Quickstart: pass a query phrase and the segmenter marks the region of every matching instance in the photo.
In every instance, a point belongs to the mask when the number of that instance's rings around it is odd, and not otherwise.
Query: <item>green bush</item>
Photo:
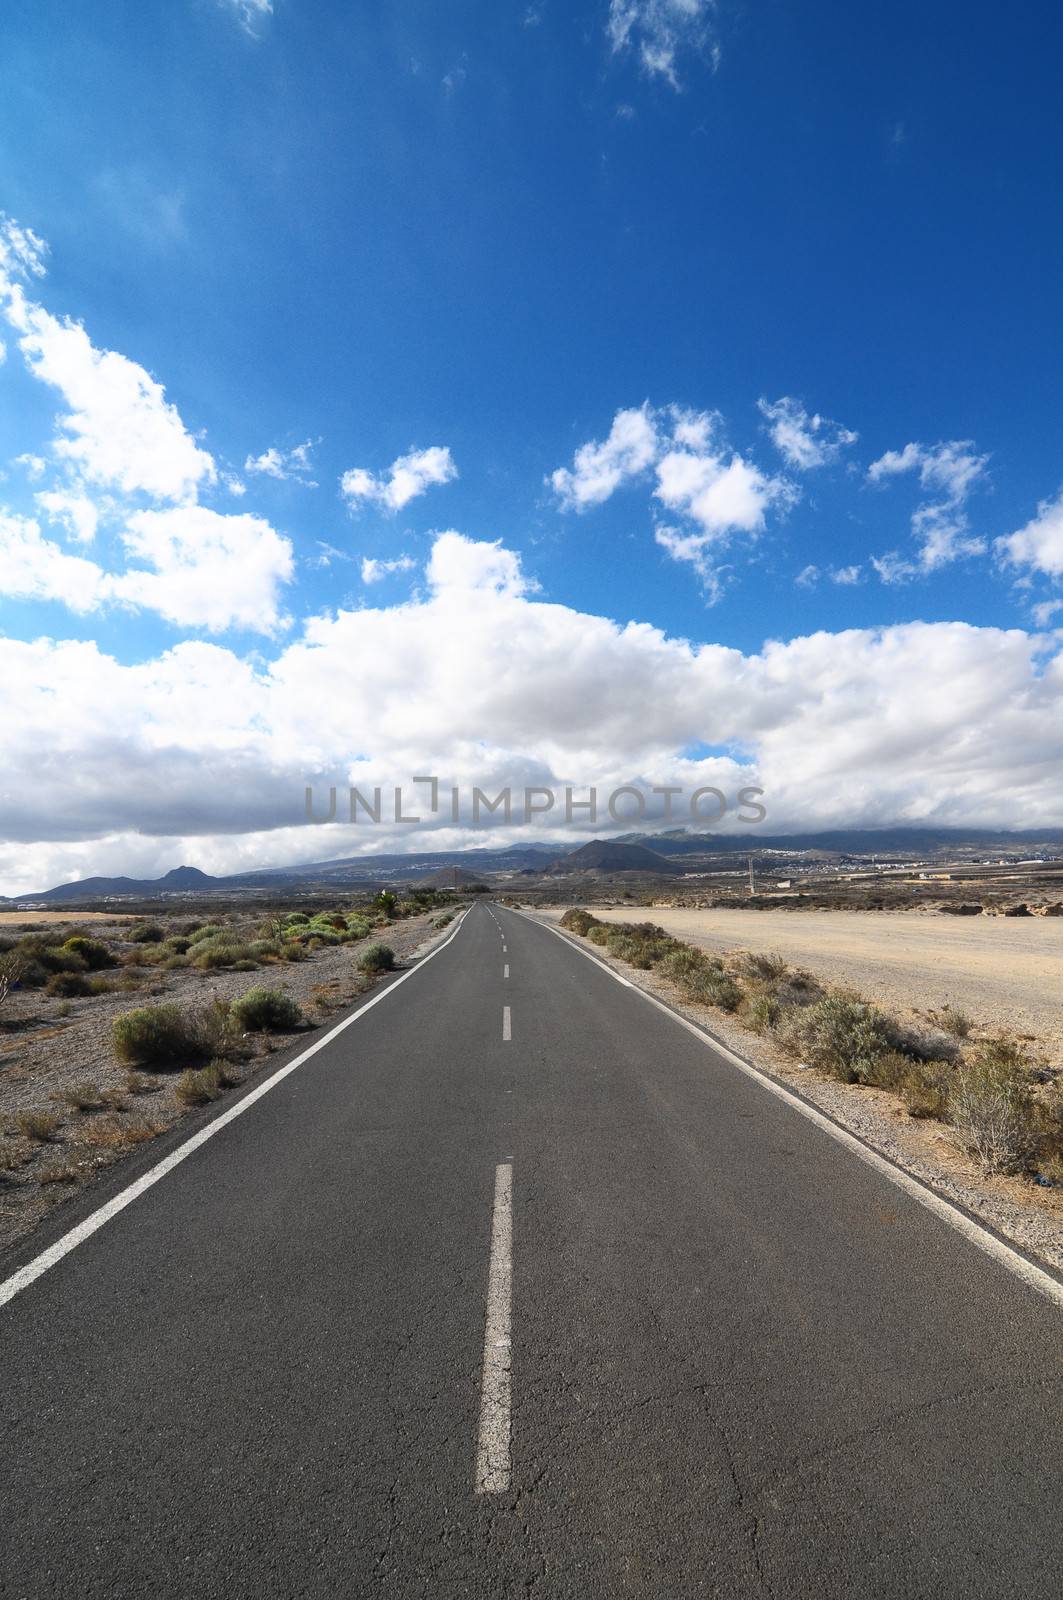
[[[393,970],[395,966],[395,958],[394,951],[384,943],[376,942],[367,947],[358,961],[359,970],[368,974],[380,973]]]
[[[211,939],[230,931],[217,924],[208,923],[195,928],[189,935],[190,944],[197,944],[207,939]]]
[[[875,1007],[843,990],[790,1013],[780,1031],[780,1036],[789,1053],[802,1056],[807,1062],[844,1082],[875,1082],[875,1061],[895,1048],[894,1032],[887,1017]]]
[[[114,1052],[119,1061],[128,1065],[153,1067],[157,1069],[173,1069],[192,1060],[215,1054],[221,1030],[217,1016],[200,1013],[187,1013],[171,1002],[124,1012],[114,1019],[112,1026]]]
[[[61,953],[80,958],[89,970],[99,970],[115,966],[117,961],[106,945],[100,941],[82,936],[72,936],[60,948]]]
[[[229,1012],[233,1025],[247,1032],[293,1031],[301,1025],[303,1018],[300,1007],[281,990],[259,986],[249,990],[232,1002]]]
[[[740,986],[720,967],[707,965],[704,969],[690,972],[680,983],[679,987],[684,998],[695,1003],[711,1005],[728,1012],[736,1011],[743,997]]]
[[[696,973],[703,971],[709,964],[709,959],[704,953],[693,947],[678,943],[673,949],[662,957],[658,970],[662,975],[677,983]]]
[[[286,926],[291,927],[305,925],[310,919],[306,914],[299,912],[291,912],[285,919]]]
[[[565,912],[560,921],[560,927],[585,937],[593,926],[600,925],[599,920],[588,911],[582,908],[573,907]]]
[[[149,922],[137,924],[129,934],[129,941],[139,943],[162,943],[165,939],[165,932],[161,925]]]
[[[84,972],[58,972],[50,975],[44,985],[44,991],[48,996],[63,998],[72,998],[90,995],[93,991],[92,982]]]

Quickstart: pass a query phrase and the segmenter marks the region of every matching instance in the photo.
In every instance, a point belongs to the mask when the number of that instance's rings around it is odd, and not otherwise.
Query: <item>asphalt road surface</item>
[[[475,905],[451,941],[404,982],[0,1308],[0,1421],[3,1431],[2,1597],[105,1597],[598,1596],[1055,1596],[1061,1577],[1060,1310],[906,1192],[546,928],[499,907]],[[159,1147],[60,1213],[0,1274],[7,1276],[159,1160]]]

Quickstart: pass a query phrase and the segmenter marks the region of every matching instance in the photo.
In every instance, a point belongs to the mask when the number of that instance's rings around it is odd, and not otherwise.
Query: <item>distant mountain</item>
[[[584,871],[598,871],[607,873],[636,872],[643,874],[670,875],[682,873],[683,867],[640,844],[600,840],[594,840],[560,857],[546,867],[545,872],[552,874],[566,874]]]
[[[699,834],[676,828],[658,833],[631,833],[607,840],[594,840],[567,851],[553,843],[533,843],[496,850],[485,847],[465,850],[353,856],[213,877],[191,866],[178,867],[155,881],[121,877],[93,877],[16,898],[20,901],[73,903],[120,897],[139,899],[170,895],[276,893],[317,890],[337,892],[363,890],[384,884],[423,883],[441,873],[461,872],[457,887],[515,874],[533,875],[585,871],[639,871],[661,875],[711,866],[705,858],[756,855],[772,850],[788,856],[804,853],[845,857],[871,856],[927,857],[961,850],[1014,852],[1059,851],[1063,843],[1063,828],[1009,830],[889,827],[880,829],[822,831],[805,834]]]
[[[438,868],[435,872],[417,880],[418,886],[428,888],[465,888],[484,883],[484,876],[458,866]]]
[[[760,833],[730,834],[697,834],[675,829],[660,834],[632,833],[620,836],[615,842],[642,843],[662,855],[747,854],[764,850],[801,851],[854,855],[893,854],[924,856],[961,847],[1012,850],[1040,845],[1055,847],[1063,845],[1063,828],[1012,830],[889,827],[880,829],[822,831],[804,834],[771,835]]]
[[[44,892],[18,898],[37,901],[54,901],[81,900],[121,896],[136,897],[150,897],[171,894],[188,894],[213,889],[229,880],[212,877],[193,867],[183,866],[172,870],[163,877],[155,880],[139,880],[126,877],[94,877],[61,885]]]

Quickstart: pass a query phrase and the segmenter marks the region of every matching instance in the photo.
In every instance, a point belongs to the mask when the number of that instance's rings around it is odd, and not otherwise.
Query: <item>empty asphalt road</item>
[[[0,1308],[0,1420],[3,1430],[2,1597],[108,1597],[595,1596],[1051,1596],[1063,1570],[1059,1306],[550,930],[503,908],[476,905],[444,949]],[[0,1272],[9,1276],[160,1159],[158,1149],[63,1211]]]

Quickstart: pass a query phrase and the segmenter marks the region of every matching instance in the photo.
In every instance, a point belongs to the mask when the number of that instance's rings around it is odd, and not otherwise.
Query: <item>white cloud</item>
[[[39,481],[44,475],[47,468],[47,463],[42,457],[29,453],[25,453],[14,459],[14,464],[23,467],[30,481]]]
[[[930,446],[912,442],[899,451],[888,451],[869,466],[867,477],[872,484],[881,484],[900,475],[917,471],[921,488],[934,498],[925,499],[916,509],[911,518],[912,531],[919,542],[918,567],[902,562],[892,554],[880,559],[894,574],[906,565],[905,577],[914,576],[917,571],[933,572],[961,557],[983,553],[986,540],[970,536],[965,505],[971,493],[985,481],[989,455],[978,454],[972,441],[951,441]],[[877,571],[880,561],[872,561]]]
[[[714,43],[712,23],[716,10],[716,0],[610,0],[607,31],[614,53],[630,48],[636,50],[642,67],[649,75],[663,77],[675,90],[680,88],[676,65],[677,55],[686,50],[700,53],[709,52],[714,68],[719,62],[719,47]]]
[[[105,594],[106,580],[102,570],[93,562],[69,555],[58,545],[42,536],[37,521],[0,512],[0,597],[59,602],[74,612],[85,613],[97,608]]]
[[[853,586],[859,584],[862,578],[862,566],[858,563],[841,568],[832,569],[829,574],[831,582],[840,586]]]
[[[115,489],[126,494],[141,491],[156,499],[183,502],[193,498],[199,485],[215,477],[214,461],[189,435],[175,407],[166,400],[163,388],[143,367],[117,352],[95,349],[83,327],[67,319],[59,320],[27,296],[22,279],[42,274],[44,247],[33,233],[0,217],[0,311],[16,331],[20,349],[32,374],[59,391],[70,410],[58,418],[59,434],[52,446],[57,457],[76,471],[85,483]]]
[[[693,565],[712,600],[718,598],[722,588],[717,553],[735,533],[755,535],[763,529],[767,512],[773,508],[785,510],[795,502],[799,492],[789,480],[768,474],[721,442],[722,419],[717,412],[698,412],[674,404],[656,411],[646,401],[641,407],[617,411],[608,438],[580,446],[571,469],[557,469],[548,479],[565,509],[581,511],[605,501],[623,484],[654,471],[656,482],[652,497],[672,513],[685,517],[692,526],[659,525],[655,530],[655,541],[675,559]]]
[[[560,468],[551,474],[549,481],[565,509],[581,511],[606,501],[623,482],[637,476],[650,467],[656,458],[659,446],[656,415],[646,401],[641,407],[617,411],[606,441],[585,443],[576,451],[572,469]]]
[[[35,496],[36,502],[49,519],[61,523],[74,538],[83,543],[91,543],[95,538],[99,517],[97,506],[85,495],[63,490],[39,491]]]
[[[148,662],[125,666],[88,644],[0,640],[0,770],[22,775],[3,800],[0,836],[13,844],[0,866],[0,890],[28,890],[79,872],[151,859],[155,871],[189,858],[215,869],[410,844],[409,828],[299,828],[306,781],[389,785],[426,771],[466,787],[547,782],[614,786],[627,782],[763,786],[771,832],[801,827],[918,823],[1024,826],[1058,822],[1058,773],[1063,757],[1063,653],[1045,654],[1045,636],[948,622],[818,633],[745,653],[713,643],[693,645],[638,621],[625,626],[534,597],[513,551],[450,533],[436,541],[424,598],[317,617],[268,664],[207,643],[185,643]],[[690,761],[681,752],[700,740],[739,746],[745,756]],[[442,814],[439,833],[418,832],[421,847],[459,841]]]
[[[380,581],[391,574],[413,570],[416,564],[411,556],[405,555],[394,559],[386,560],[365,557],[361,563],[361,574],[362,582],[368,585]]]
[[[310,459],[314,441],[308,440],[288,451],[272,446],[256,457],[248,456],[244,465],[244,471],[253,474],[265,475],[278,480],[297,480],[306,483],[308,487],[318,487],[310,478],[312,467]]]
[[[1063,492],[1053,501],[1044,501],[1039,504],[1036,516],[1022,528],[1012,534],[995,540],[995,548],[1001,560],[1010,565],[1021,567],[1056,578],[1063,576]]]
[[[489,543],[470,539],[454,530],[436,535],[426,572],[429,585],[437,597],[444,598],[456,595],[465,599],[474,592],[483,595],[491,593],[517,599],[536,590],[537,583],[523,574],[520,555],[503,547],[500,540]]]
[[[413,451],[396,459],[385,474],[375,475],[365,468],[353,468],[344,473],[340,481],[341,493],[352,510],[364,503],[375,503],[392,512],[400,509],[432,486],[445,484],[457,478],[458,472],[448,447],[435,446],[419,451]]]
[[[770,437],[788,465],[799,470],[811,470],[825,465],[837,459],[843,449],[857,441],[859,434],[817,414],[810,415],[799,400],[785,396],[771,403],[762,397],[758,402],[758,408],[769,424]]]
[[[811,588],[815,586],[821,575],[820,568],[814,564],[808,564],[798,573],[794,581],[797,585],[807,588]]]
[[[261,518],[250,514],[225,515],[197,506],[135,512],[130,517],[122,540],[131,559],[147,563],[146,568],[133,568],[110,580],[115,597],[154,610],[177,626],[205,628],[215,632],[235,626],[271,634],[290,624],[279,608],[279,587],[290,580],[294,567],[291,543]]]
[[[7,347],[3,340],[0,340],[0,365],[2,365],[6,362],[7,356]]]
[[[217,0],[221,6],[235,14],[244,30],[253,37],[257,37],[260,26],[273,14],[273,0]]]

